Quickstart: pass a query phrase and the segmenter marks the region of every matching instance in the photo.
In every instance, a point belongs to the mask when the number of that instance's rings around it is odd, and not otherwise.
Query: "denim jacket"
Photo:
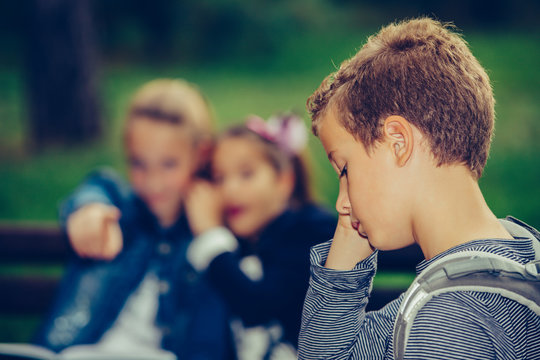
[[[65,271],[56,300],[35,338],[35,343],[59,351],[72,345],[96,343],[114,322],[128,298],[134,291],[149,270],[155,271],[159,279],[159,302],[155,325],[163,331],[162,348],[174,352],[179,359],[226,359],[230,357],[230,339],[227,308],[219,295],[209,286],[205,276],[195,272],[186,259],[186,249],[192,238],[186,217],[181,217],[171,228],[163,229],[142,201],[135,195],[130,187],[111,171],[97,171],[89,176],[61,206],[60,221],[64,228],[69,215],[85,204],[96,202],[114,205],[120,209],[122,215],[119,221],[123,236],[123,250],[113,261],[100,261],[80,258],[73,253]]]

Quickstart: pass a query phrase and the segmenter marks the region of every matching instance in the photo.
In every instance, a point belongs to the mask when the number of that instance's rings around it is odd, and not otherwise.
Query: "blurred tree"
[[[455,0],[451,1],[417,0],[402,1],[398,0],[326,0],[338,6],[351,8],[351,16],[363,19],[362,25],[365,26],[367,22],[377,26],[392,21],[425,15],[437,18],[442,21],[452,21],[459,27],[495,28],[500,27],[529,28],[537,28],[537,20],[540,9],[540,1],[536,0]],[[366,13],[368,17],[361,17],[362,13]]]
[[[97,55],[91,12],[90,0],[31,0],[28,2],[27,47],[26,60],[31,140],[33,146],[38,149],[49,144],[66,144],[95,139],[101,134],[101,124],[96,79]]]
[[[184,1],[168,0],[138,1],[126,0],[93,0],[99,41],[103,52],[111,58],[125,60],[141,59],[150,60],[169,60],[172,54],[173,46],[175,42],[175,29],[181,21],[179,11],[186,7]]]

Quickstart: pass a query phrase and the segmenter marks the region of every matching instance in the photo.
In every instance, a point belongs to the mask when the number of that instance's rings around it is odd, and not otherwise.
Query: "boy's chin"
[[[369,241],[368,235],[365,232],[357,230],[358,235],[362,238]]]
[[[413,243],[403,243],[392,241],[375,241],[369,240],[370,244],[372,247],[381,251],[389,251],[398,250],[406,247],[412,244]]]

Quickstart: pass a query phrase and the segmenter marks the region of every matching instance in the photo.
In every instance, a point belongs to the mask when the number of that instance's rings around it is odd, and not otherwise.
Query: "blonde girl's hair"
[[[195,144],[210,137],[213,130],[213,117],[211,108],[208,101],[196,86],[184,80],[178,79],[157,79],[149,82],[140,87],[133,96],[127,112],[126,121],[126,127],[135,119],[142,118],[174,124],[184,127],[189,130]]]

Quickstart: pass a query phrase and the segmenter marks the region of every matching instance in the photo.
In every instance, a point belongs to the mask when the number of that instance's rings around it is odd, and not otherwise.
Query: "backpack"
[[[502,223],[512,236],[530,238],[533,234],[533,246],[535,253],[535,260],[524,265],[517,262],[501,256],[478,251],[467,251],[451,254],[431,264],[415,279],[405,294],[400,306],[394,326],[394,359],[402,360],[404,356],[410,331],[415,318],[420,309],[432,298],[441,294],[458,291],[476,291],[500,294],[528,307],[540,317],[540,234],[537,230],[522,222],[512,217],[507,217]]]

